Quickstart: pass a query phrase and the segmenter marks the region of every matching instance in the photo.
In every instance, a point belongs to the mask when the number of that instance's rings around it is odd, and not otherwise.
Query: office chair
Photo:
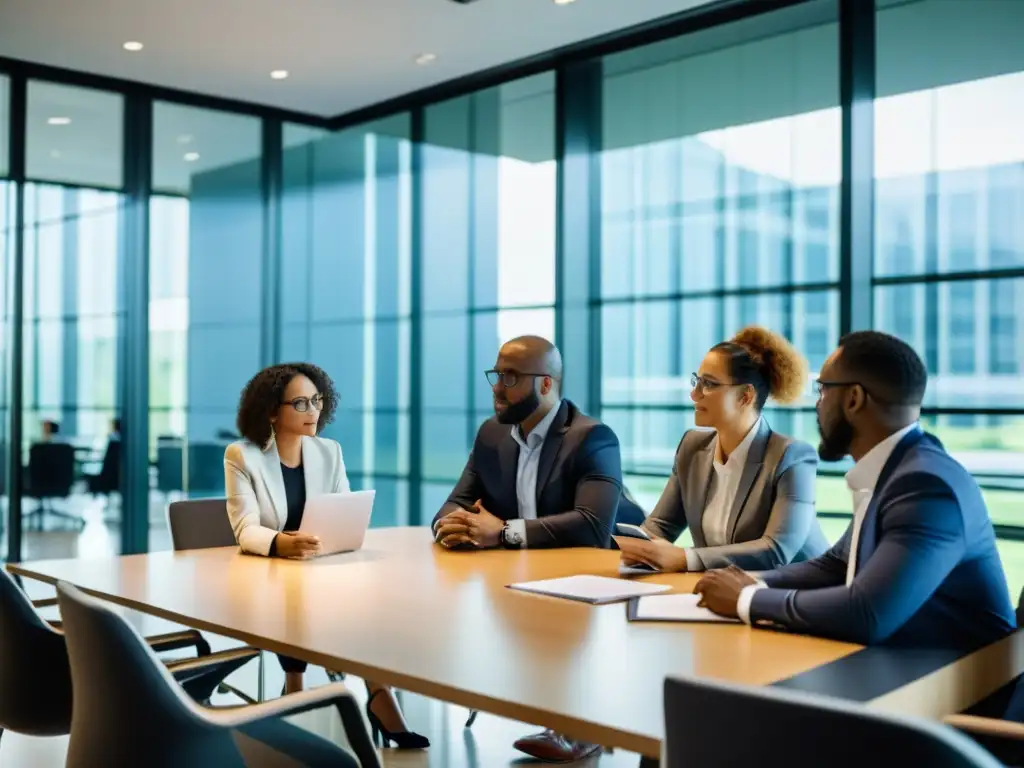
[[[729,768],[740,765],[755,765],[761,768],[842,768],[926,766],[930,768],[1001,768],[1001,763],[974,742],[946,726],[924,720],[870,710],[864,705],[777,687],[749,687],[705,679],[668,679],[664,684],[665,732],[662,760],[662,768]]]
[[[52,736],[70,733],[72,721],[72,685],[65,634],[38,615],[34,605],[6,570],[0,569],[0,709],[0,735],[5,729],[32,736]],[[207,700],[222,679],[254,656],[255,650],[245,648],[167,663],[169,672],[188,694],[200,700]],[[183,647],[182,643],[194,643],[193,632],[162,636],[165,649]]]
[[[67,768],[91,768],[97,765],[143,765],[154,768],[190,765],[196,768],[237,768],[251,764],[251,757],[267,758],[267,749],[305,765],[356,766],[356,760],[346,751],[328,741],[285,722],[280,718],[332,705],[338,707],[348,740],[362,768],[380,768],[380,760],[367,732],[358,704],[343,684],[333,684],[246,707],[216,709],[200,706],[183,695],[170,674],[132,627],[106,605],[64,582],[58,584],[58,600],[66,624],[73,696],[73,713]]]
[[[171,534],[172,544],[175,551],[221,547],[236,546],[236,541],[227,514],[226,499],[221,498],[176,501],[168,505],[168,526]],[[257,701],[264,700],[264,655],[261,650],[259,658],[259,675]],[[338,682],[344,679],[344,674],[327,670],[328,678],[333,682]],[[254,703],[252,699],[236,689],[224,686],[250,703]]]
[[[43,529],[46,515],[74,522],[81,528],[86,523],[81,516],[55,509],[52,504],[53,499],[68,499],[75,479],[75,457],[74,446],[68,443],[56,443],[38,443],[31,446],[29,450],[28,479],[25,496],[39,500],[38,506],[26,515],[26,520],[31,521],[34,517],[38,523],[39,531]]]

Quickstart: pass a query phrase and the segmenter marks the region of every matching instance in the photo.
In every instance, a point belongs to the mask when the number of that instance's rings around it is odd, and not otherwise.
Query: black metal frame
[[[426,106],[546,71],[555,71],[558,230],[556,248],[556,339],[577,360],[582,355],[586,366],[570,365],[581,377],[565,382],[574,397],[596,415],[601,411],[601,310],[606,304],[730,297],[823,290],[839,291],[841,332],[872,326],[872,296],[875,286],[1024,277],[1024,268],[958,273],[873,277],[873,115],[876,29],[874,3],[858,0],[837,0],[839,40],[838,53],[843,135],[840,199],[840,269],[838,282],[696,291],[601,299],[601,108],[604,56],[814,1],[810,0],[720,0],[644,24],[471,75],[343,115],[323,117],[0,57],[0,75],[11,76],[10,180],[14,183],[14,259],[11,268],[10,406],[8,467],[9,511],[8,560],[21,559],[21,447],[23,431],[24,265],[25,164],[27,93],[29,79],[116,92],[125,98],[124,171],[125,218],[123,247],[148,253],[148,210],[152,187],[152,103],[157,100],[256,116],[262,120],[263,266],[264,270],[262,359],[274,363],[280,351],[278,275],[281,265],[282,130],[285,121],[336,131],[407,111],[410,115],[412,148],[411,245],[411,371],[422,372],[423,312],[423,166],[424,114]],[[125,552],[144,551],[148,530],[148,334],[126,331],[148,327],[148,260],[125,259],[121,276],[125,331],[121,337],[120,406],[126,423],[122,546]],[[408,476],[378,473],[379,477],[409,481],[409,524],[423,523],[421,484],[450,478],[424,478],[422,457],[423,403],[420,386],[410,387]],[[926,408],[925,415],[954,414],[1024,416],[1021,409]],[[686,410],[686,404],[608,406],[608,410]],[[500,309],[468,306],[469,316]]]

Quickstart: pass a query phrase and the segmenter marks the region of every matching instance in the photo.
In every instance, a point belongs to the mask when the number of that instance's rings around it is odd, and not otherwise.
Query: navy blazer
[[[525,522],[529,548],[570,547],[608,547],[614,522],[643,522],[643,513],[623,491],[619,443],[611,428],[584,414],[570,401],[564,398],[542,445],[536,484],[537,519]],[[459,507],[469,509],[479,498],[487,510],[504,520],[519,518],[516,483],[518,468],[519,445],[511,434],[512,427],[492,417],[481,425],[471,454],[460,479],[443,507],[434,518],[434,522]]]
[[[850,587],[844,586],[853,525],[829,551],[817,559],[782,567],[761,575],[769,588],[757,591],[752,598],[750,614],[752,622],[765,621],[795,631],[864,644],[919,647],[941,647],[970,650],[1001,639],[1016,629],[1015,617],[992,526],[980,489],[971,474],[948,454],[937,439],[916,429],[901,439],[884,467],[864,517],[858,541],[857,570]]]

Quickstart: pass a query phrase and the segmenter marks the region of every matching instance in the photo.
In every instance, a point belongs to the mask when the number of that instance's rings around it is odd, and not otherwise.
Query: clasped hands
[[[473,504],[473,512],[462,509],[455,510],[439,520],[435,528],[435,541],[446,548],[465,546],[482,549],[499,547],[501,534],[506,522],[489,512],[479,499]]]
[[[740,593],[744,587],[758,583],[754,577],[733,564],[725,568],[707,571],[695,585],[693,592],[702,596],[698,605],[725,617],[738,618],[737,607]],[[644,564],[664,573],[687,571],[686,551],[665,539],[653,538],[649,541],[637,538],[616,536],[615,540],[621,551],[621,559],[624,565],[631,566]]]

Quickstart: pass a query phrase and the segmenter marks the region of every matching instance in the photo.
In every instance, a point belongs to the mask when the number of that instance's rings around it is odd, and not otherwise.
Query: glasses
[[[284,405],[288,405],[294,408],[298,413],[305,413],[312,407],[318,411],[322,411],[324,406],[324,398],[320,393],[309,398],[303,397],[296,398],[290,401],[281,403]]]
[[[705,394],[727,385],[721,382],[711,380],[692,372],[690,381],[691,385],[691,389],[695,390],[699,388]]]
[[[485,376],[488,382],[492,387],[497,385],[500,380],[505,388],[510,388],[515,387],[521,378],[530,377],[545,377],[551,375],[544,373],[529,373],[513,371],[501,371],[492,369],[485,372]]]

